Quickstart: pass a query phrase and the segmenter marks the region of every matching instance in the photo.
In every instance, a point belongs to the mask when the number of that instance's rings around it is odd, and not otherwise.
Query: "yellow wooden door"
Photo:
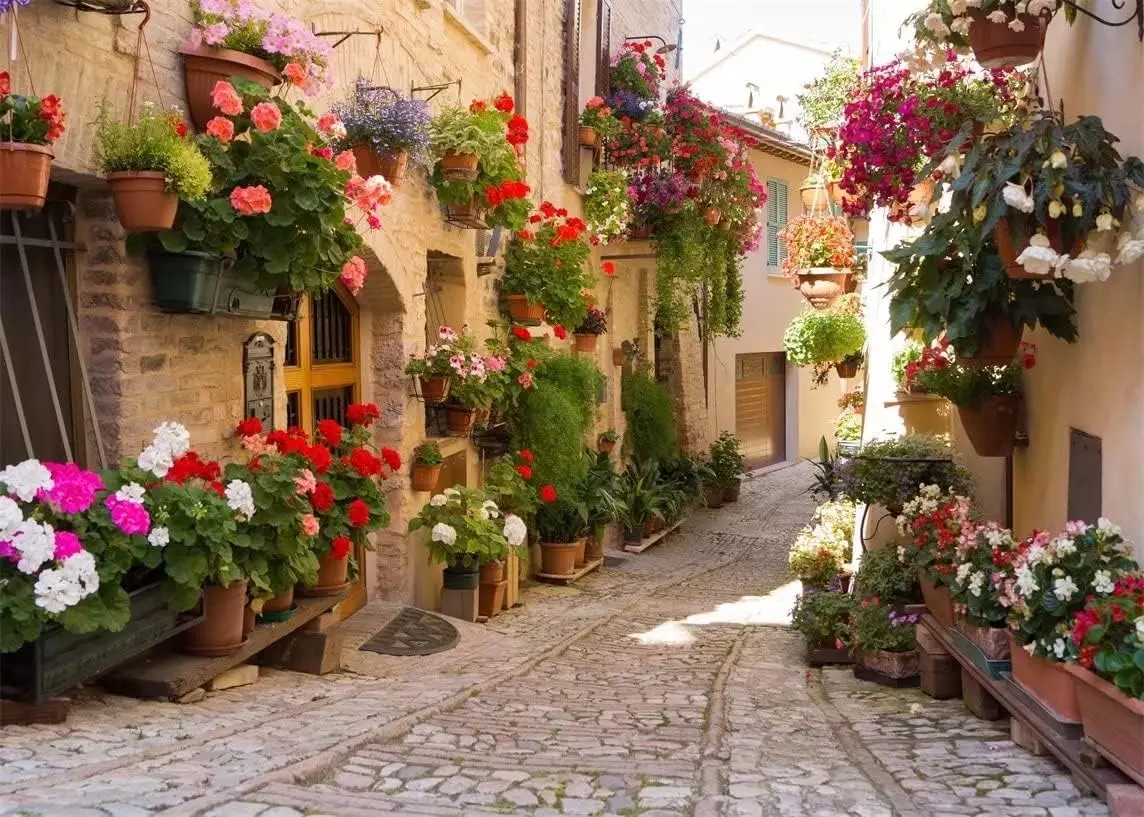
[[[740,439],[748,467],[755,468],[782,461],[785,457],[785,360],[781,353],[736,354],[736,411],[735,432]]]
[[[288,326],[284,371],[287,426],[300,426],[312,435],[321,419],[333,419],[345,425],[346,407],[360,399],[359,313],[356,302],[339,282],[331,291],[303,297],[297,319]],[[349,589],[349,594],[339,607],[342,618],[346,618],[365,604],[364,554],[359,550],[355,555],[360,573]]]

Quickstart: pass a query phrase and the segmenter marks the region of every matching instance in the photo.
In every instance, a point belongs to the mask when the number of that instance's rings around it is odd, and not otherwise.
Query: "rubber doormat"
[[[606,567],[615,567],[624,564],[629,558],[606,555],[604,563]]]
[[[405,607],[389,624],[359,647],[359,651],[370,651],[386,655],[405,656],[428,655],[454,648],[459,639],[459,634],[455,627],[439,615],[417,608]]]

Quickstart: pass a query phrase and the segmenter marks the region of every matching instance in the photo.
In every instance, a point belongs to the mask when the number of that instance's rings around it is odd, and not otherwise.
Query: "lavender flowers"
[[[390,150],[407,152],[414,161],[424,161],[429,145],[428,130],[431,118],[427,102],[404,98],[392,88],[372,85],[369,80],[360,77],[356,80],[352,95],[333,107],[333,112],[340,118],[346,129],[345,146],[369,142],[378,151]]]

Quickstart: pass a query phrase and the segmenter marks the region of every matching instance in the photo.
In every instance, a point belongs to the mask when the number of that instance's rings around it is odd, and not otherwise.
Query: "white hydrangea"
[[[22,512],[17,503],[7,496],[0,496],[0,540],[6,540],[10,539],[24,519]]]
[[[1107,595],[1112,593],[1114,589],[1114,584],[1110,572],[1105,570],[1099,570],[1095,572],[1093,582],[1093,588],[1096,593],[1103,595]]]
[[[50,525],[39,523],[33,520],[27,520],[19,525],[12,539],[12,543],[20,553],[20,559],[16,566],[20,572],[31,575],[36,573],[42,565],[54,558],[55,542],[54,530]]]
[[[137,483],[132,482],[123,486],[117,491],[115,495],[118,500],[138,504],[142,504],[144,500],[146,489]]]
[[[1060,578],[1055,579],[1053,583],[1053,590],[1054,596],[1062,601],[1069,601],[1078,591],[1078,587],[1072,577],[1066,575]]]
[[[434,507],[441,507],[447,504],[449,497],[442,493],[440,493],[432,496],[429,501],[429,504]]]
[[[514,547],[518,547],[525,542],[527,535],[527,528],[524,522],[520,517],[513,514],[506,514],[504,524],[503,533],[508,544]]]
[[[450,546],[456,543],[457,533],[455,528],[445,523],[438,523],[433,528],[431,532],[431,541],[438,542]]]
[[[45,466],[37,459],[29,459],[20,463],[7,466],[0,474],[0,483],[6,486],[9,494],[14,495],[24,502],[30,502],[39,490],[49,491],[54,485],[51,474]]]
[[[253,517],[255,511],[255,507],[250,486],[245,481],[235,479],[229,482],[225,489],[225,496],[229,507],[247,518]]]
[[[450,497],[458,496],[461,493],[455,488],[452,487],[444,489],[443,493],[445,496]]]
[[[475,510],[476,517],[483,521],[487,521],[491,518],[489,510],[486,508],[482,507]]]
[[[154,526],[148,536],[148,542],[154,547],[165,547],[170,542],[169,531],[166,527],[158,526]]]

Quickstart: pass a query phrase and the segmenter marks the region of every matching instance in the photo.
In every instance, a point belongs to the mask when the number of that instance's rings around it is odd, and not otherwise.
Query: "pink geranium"
[[[62,561],[78,553],[82,552],[83,548],[80,540],[74,533],[66,531],[57,531],[54,535],[54,551],[53,556],[56,561]]]
[[[318,519],[312,514],[306,514],[302,517],[301,524],[303,534],[307,536],[315,536],[319,533],[320,527]]]
[[[258,185],[257,186],[239,187],[234,188],[230,195],[230,202],[234,210],[245,216],[264,214],[270,211],[272,203],[271,195],[264,186]]]
[[[356,158],[351,150],[345,150],[335,155],[335,164],[338,169],[352,173],[356,173]]]
[[[341,280],[350,291],[355,296],[360,292],[368,275],[368,270],[363,259],[356,255],[353,256],[343,265],[340,276]]]
[[[261,133],[268,133],[274,131],[281,125],[282,117],[278,106],[271,102],[263,102],[256,105],[252,110],[250,114],[252,123]]]
[[[208,121],[206,127],[207,134],[225,144],[230,142],[234,138],[235,128],[233,121],[221,116],[216,116]]]
[[[220,79],[215,85],[211,93],[213,105],[224,114],[231,116],[236,116],[244,112],[241,97],[231,83]]]
[[[104,504],[110,513],[113,523],[124,533],[128,535],[146,535],[150,530],[151,520],[145,507],[141,504],[121,499],[112,494],[105,499]]]
[[[43,465],[51,473],[52,485],[51,489],[38,491],[36,497],[39,501],[47,503],[65,514],[77,514],[85,511],[94,503],[97,492],[104,489],[104,483],[98,474],[80,468],[73,463],[49,463]]]

